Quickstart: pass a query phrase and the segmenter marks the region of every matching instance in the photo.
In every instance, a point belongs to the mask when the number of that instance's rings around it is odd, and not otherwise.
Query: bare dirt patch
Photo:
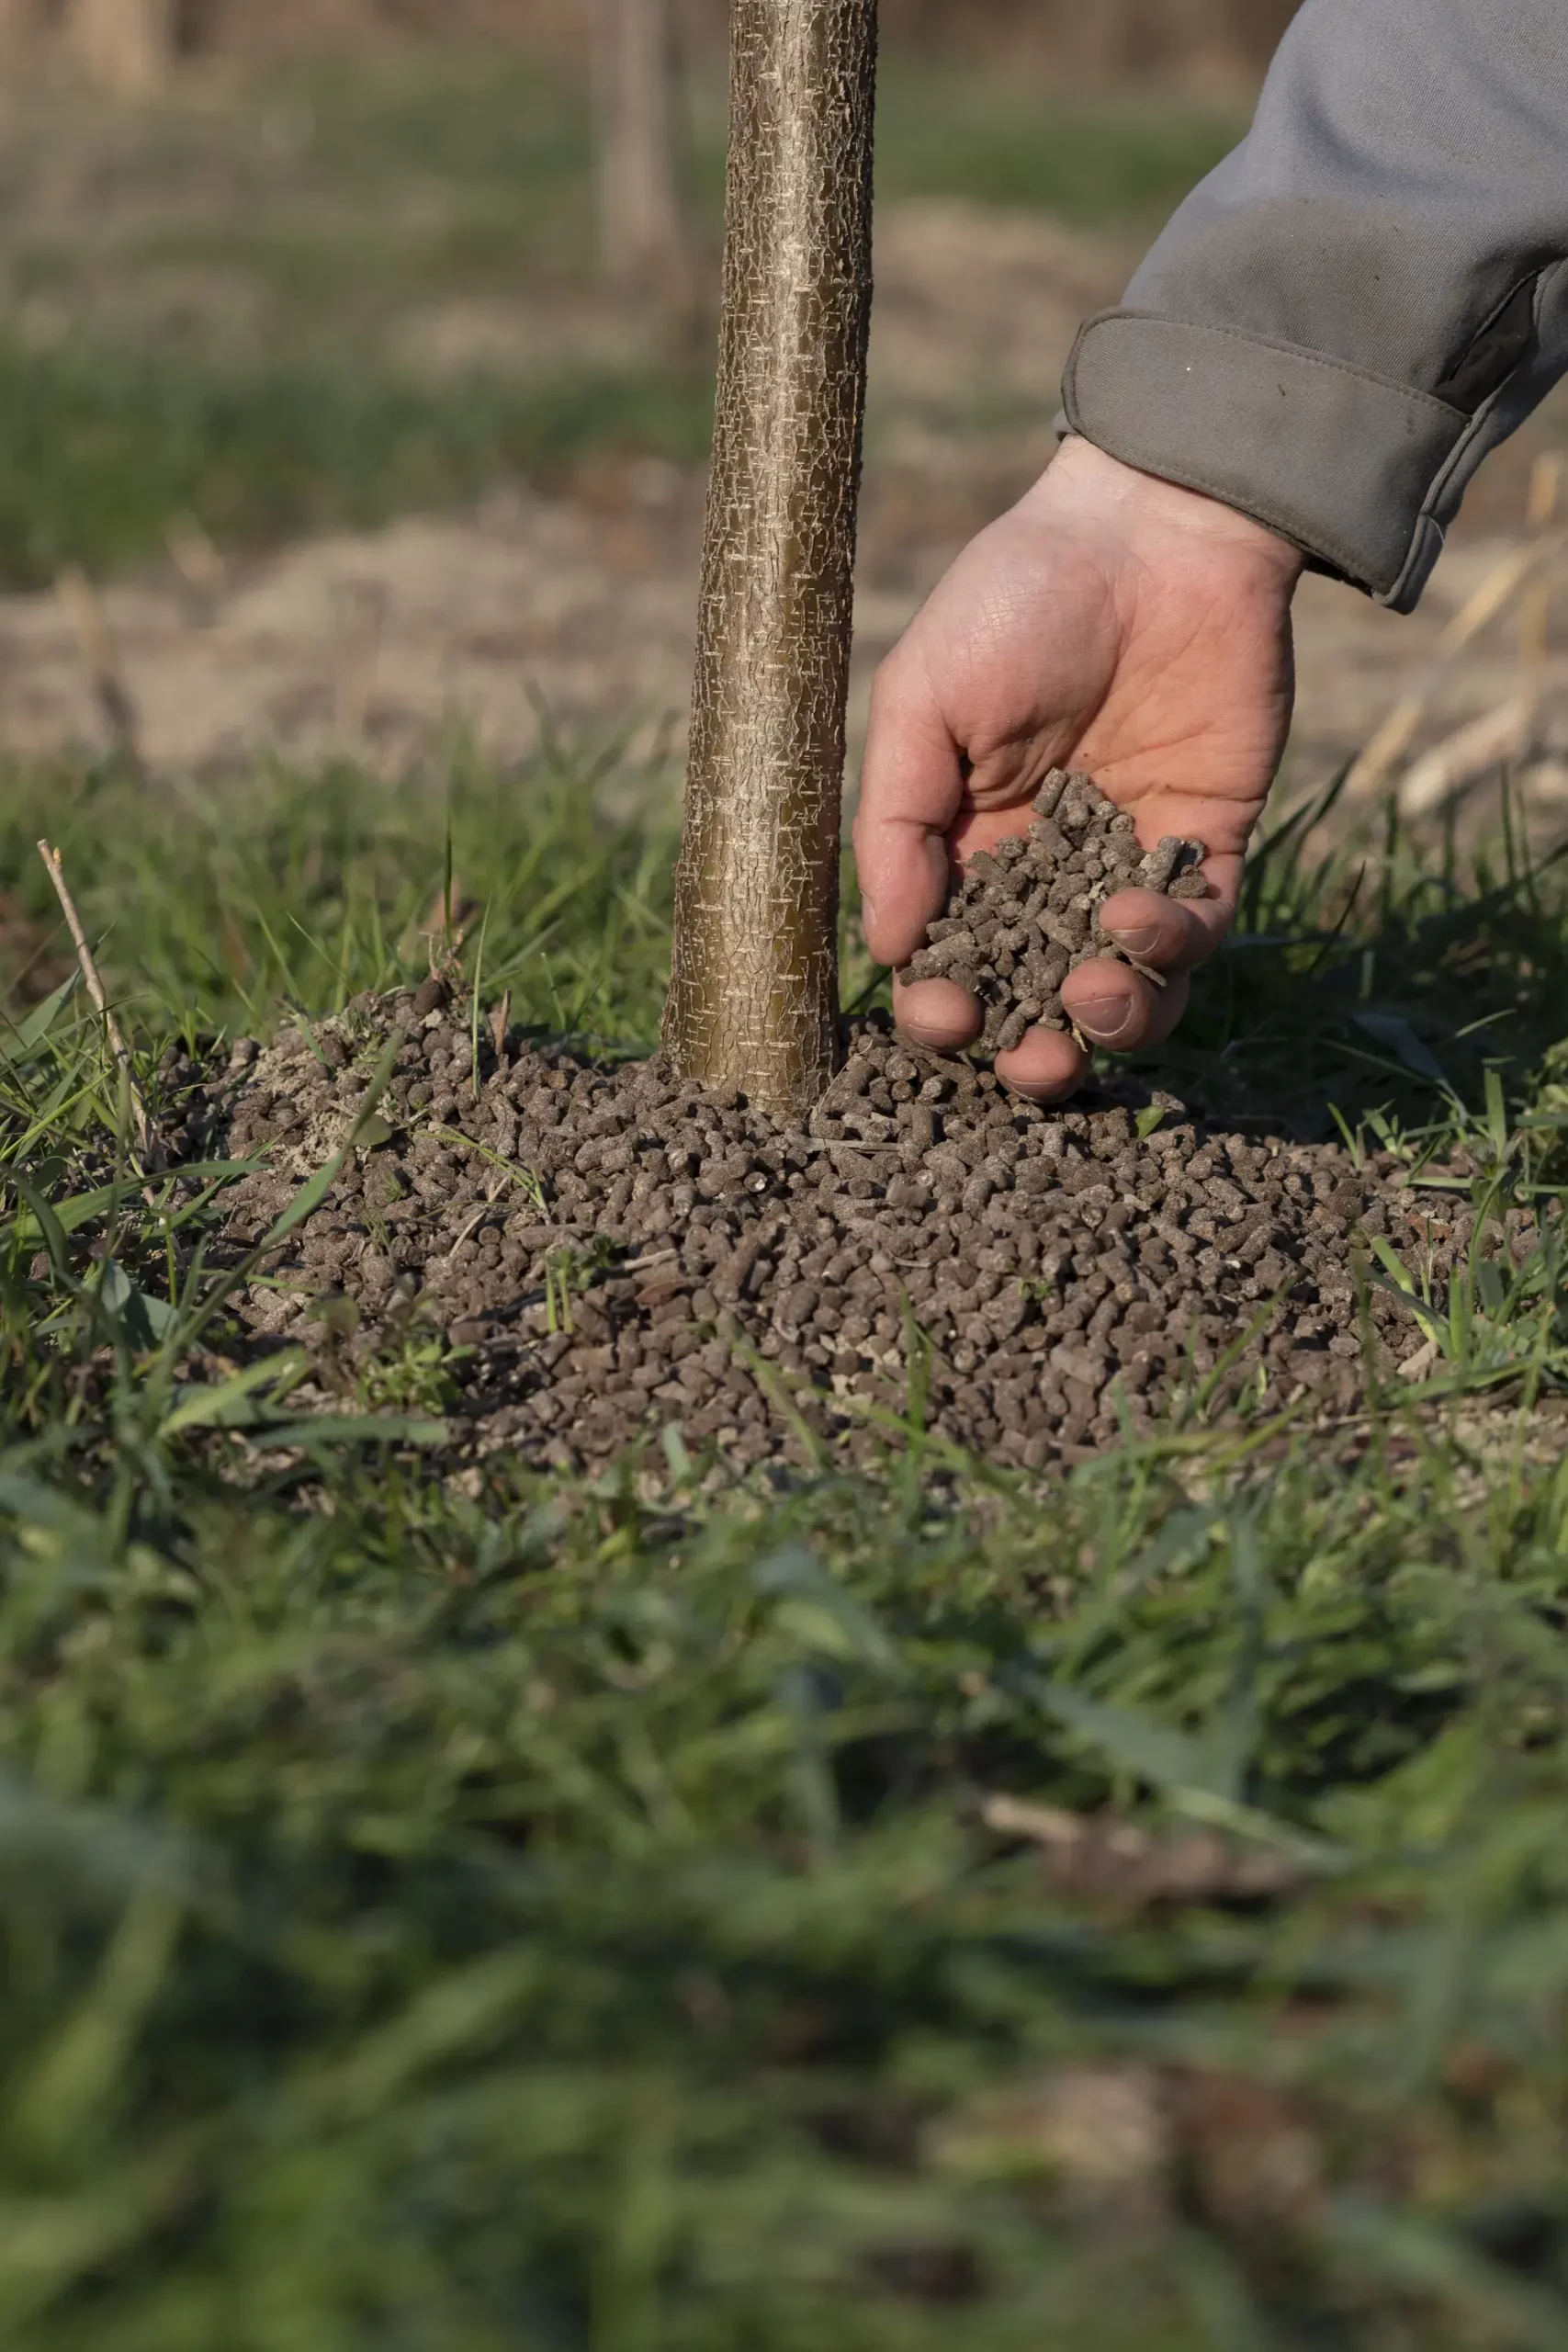
[[[193,582],[177,571],[110,588],[101,595],[141,753],[150,769],[220,780],[270,756],[309,766],[344,756],[392,775],[412,766],[460,734],[502,765],[530,760],[548,729],[597,744],[627,730],[637,749],[670,736],[690,662],[694,599],[684,561],[672,581],[670,558],[695,537],[675,514],[682,488],[663,468],[634,475],[616,515],[510,492],[463,519],[412,518],[374,535],[338,534],[265,558],[226,561]],[[103,719],[72,615],[52,596],[0,599],[0,740],[7,751],[34,757],[96,755],[107,747]]]

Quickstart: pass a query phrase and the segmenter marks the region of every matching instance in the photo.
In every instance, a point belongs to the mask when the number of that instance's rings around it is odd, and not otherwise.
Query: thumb
[[[897,967],[907,962],[922,942],[927,923],[941,911],[946,897],[950,871],[946,837],[964,800],[964,762],[917,652],[907,644],[888,658],[875,682],[853,837],[868,949],[878,961]]]

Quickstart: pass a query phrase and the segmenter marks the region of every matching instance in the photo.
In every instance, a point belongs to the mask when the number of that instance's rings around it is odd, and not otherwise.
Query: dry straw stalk
[[[109,1001],[71,891],[65,878],[60,852],[42,840],[36,844],[57,896],[73,939],[81,973],[90,999],[103,1023],[109,1046],[126,1083],[131,1113],[135,1153],[142,1174],[159,1166],[162,1156],[156,1128],[150,1114],[130,1052]]]

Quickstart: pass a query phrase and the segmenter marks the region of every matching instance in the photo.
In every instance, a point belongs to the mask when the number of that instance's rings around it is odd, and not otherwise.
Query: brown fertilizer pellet
[[[1252,1404],[1342,1415],[1363,1399],[1367,1349],[1382,1374],[1420,1351],[1424,1335],[1398,1298],[1358,1281],[1354,1253],[1374,1235],[1442,1272],[1469,1245],[1472,1212],[1454,1193],[1413,1191],[1392,1159],[1355,1164],[1340,1147],[1213,1128],[1173,1098],[1124,1086],[1052,1111],[1012,1097],[988,1071],[909,1050],[878,1017],[851,1026],[841,1070],[804,1131],[678,1079],[663,1058],[615,1068],[481,1030],[477,1088],[469,1014],[435,981],[236,1054],[226,1070],[175,1069],[169,1080],[187,1141],[265,1160],[232,1197],[230,1246],[249,1245],[349,1132],[379,1056],[396,1039],[395,1069],[378,1119],[320,1207],[288,1236],[237,1305],[256,1333],[305,1341],[324,1390],[352,1383],[417,1333],[445,1334],[460,1354],[455,1426],[463,1443],[556,1464],[601,1463],[668,1430],[738,1468],[819,1448],[858,1458],[916,1424],[1001,1463],[1036,1469],[1138,1430],[1183,1396],[1217,1413]]]
[[[902,977],[910,981],[950,978],[979,999],[987,1017],[978,1049],[989,1054],[1010,1052],[1032,1026],[1062,1032],[1072,1025],[1062,1001],[1062,983],[1078,965],[1104,956],[1137,965],[1099,932],[1099,909],[1115,892],[1139,887],[1178,899],[1207,896],[1201,844],[1168,837],[1146,854],[1140,845],[1134,817],[1116,808],[1088,775],[1055,770],[1037,796],[1027,833],[972,857],[953,879],[946,907]]]

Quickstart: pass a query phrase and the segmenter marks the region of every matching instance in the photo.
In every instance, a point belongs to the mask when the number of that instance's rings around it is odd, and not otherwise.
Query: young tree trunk
[[[594,71],[599,153],[600,232],[604,275],[619,290],[665,303],[682,303],[689,293],[691,272],[681,156],[681,92],[673,0],[595,0]]]
[[[718,397],[706,524],[692,741],[665,1039],[683,1076],[745,1092],[773,1113],[805,1114],[830,1077],[836,1051],[838,869],[856,523],[870,313],[876,0],[733,0],[730,143]]]
[[[71,49],[82,71],[97,85],[127,98],[147,96],[164,85],[175,59],[177,28],[175,0],[70,0],[66,24]]]

